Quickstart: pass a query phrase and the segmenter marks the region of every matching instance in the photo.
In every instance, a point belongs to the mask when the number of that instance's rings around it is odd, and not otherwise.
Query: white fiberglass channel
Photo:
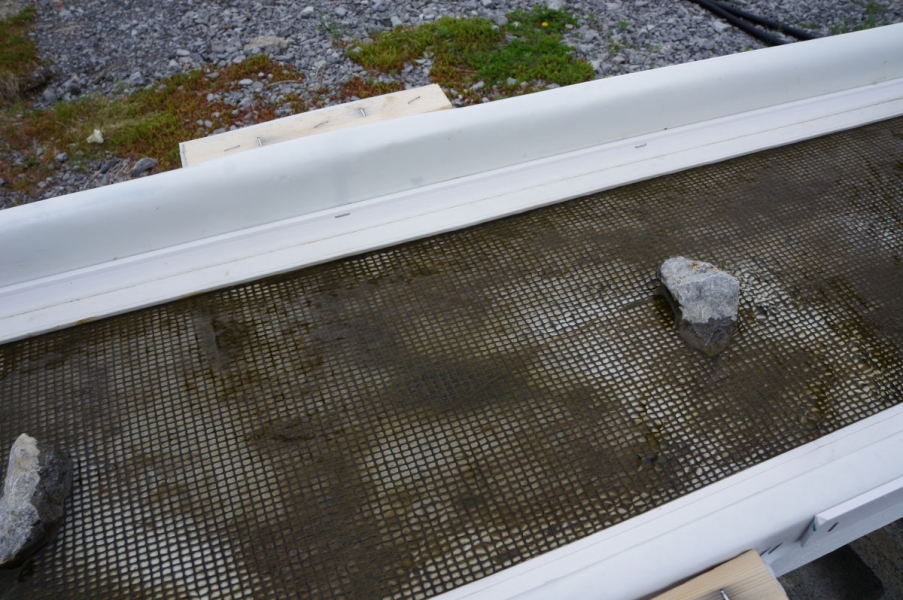
[[[903,24],[627,75],[463,109],[415,116],[309,137],[151,177],[38,202],[0,212],[0,287],[11,285],[348,204],[628,138],[903,77]]]

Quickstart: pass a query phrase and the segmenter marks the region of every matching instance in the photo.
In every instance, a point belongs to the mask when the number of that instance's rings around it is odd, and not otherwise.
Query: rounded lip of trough
[[[0,211],[0,252],[5,257],[0,272],[0,288],[262,225],[639,136],[903,77],[903,28],[902,24],[849,34],[645,71],[461,109],[408,117],[299,139],[187,168]]]

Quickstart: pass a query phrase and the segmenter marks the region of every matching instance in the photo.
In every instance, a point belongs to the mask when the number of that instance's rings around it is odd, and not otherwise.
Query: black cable
[[[723,3],[717,0],[707,0],[712,4],[739,17],[756,24],[784,33],[791,35],[801,40],[812,40],[818,37],[804,30],[788,25],[783,24],[776,21],[747,12],[743,10]]]
[[[717,15],[742,30],[756,38],[770,45],[781,45],[789,43],[753,26],[749,23],[719,7],[705,0],[688,0],[694,3]]]

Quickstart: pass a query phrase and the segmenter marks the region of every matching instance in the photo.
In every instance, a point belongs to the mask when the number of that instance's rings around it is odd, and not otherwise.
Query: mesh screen
[[[5,450],[22,431],[70,450],[77,468],[65,525],[52,545],[4,587],[20,598],[205,597],[424,598],[465,584],[610,526],[896,404],[903,385],[903,120],[898,119],[625,187],[488,224],[73,328],[0,347],[0,445]],[[666,302],[656,295],[655,270],[664,259],[677,254],[712,262],[740,278],[740,330],[725,354],[711,360],[677,338]]]

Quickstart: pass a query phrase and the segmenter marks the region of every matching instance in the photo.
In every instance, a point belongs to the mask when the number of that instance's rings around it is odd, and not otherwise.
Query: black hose
[[[756,24],[784,33],[791,35],[801,40],[812,40],[818,37],[804,30],[788,25],[783,24],[776,21],[747,12],[743,10],[723,3],[716,0],[707,0],[712,4],[739,17]]]
[[[750,35],[770,45],[782,45],[788,43],[753,26],[749,23],[719,7],[705,0],[688,0],[694,3],[717,15]]]

